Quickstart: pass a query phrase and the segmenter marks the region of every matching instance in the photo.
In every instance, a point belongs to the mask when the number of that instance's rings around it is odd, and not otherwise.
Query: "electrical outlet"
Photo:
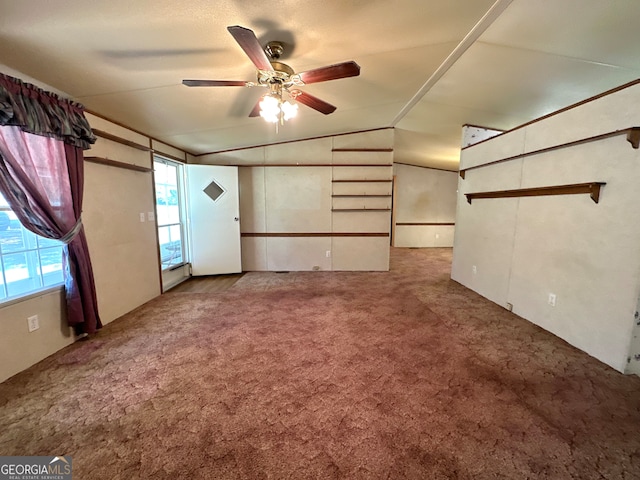
[[[38,315],[34,315],[27,318],[28,322],[28,328],[29,332],[32,332],[40,328]]]
[[[151,212],[147,212],[147,219],[149,222],[153,222],[154,220],[154,212],[150,211]]]
[[[438,233],[435,234],[435,239],[439,239],[440,238],[440,234]]]
[[[556,301],[557,299],[556,294],[552,293],[549,293],[548,300],[548,304],[551,306],[555,307],[556,305]]]
[[[475,276],[477,273],[477,267],[478,266],[474,265],[472,267],[472,272]]]

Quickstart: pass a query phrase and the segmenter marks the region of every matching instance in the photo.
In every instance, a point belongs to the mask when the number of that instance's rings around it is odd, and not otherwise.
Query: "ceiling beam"
[[[485,31],[506,9],[511,4],[513,0],[497,0],[485,14],[474,26],[456,47],[427,80],[414,96],[409,100],[392,121],[390,126],[395,127],[406,115],[426,94],[456,62],[475,42]]]

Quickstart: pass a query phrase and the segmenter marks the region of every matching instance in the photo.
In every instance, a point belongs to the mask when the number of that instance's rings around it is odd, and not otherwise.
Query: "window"
[[[157,219],[161,261],[163,271],[185,263],[184,252],[182,212],[180,197],[181,193],[180,188],[182,164],[155,157],[154,163]]]
[[[10,209],[5,199],[0,194],[0,302],[16,298],[50,287],[64,283],[62,263],[62,254],[63,244],[58,241],[46,239],[36,235],[24,228]]]

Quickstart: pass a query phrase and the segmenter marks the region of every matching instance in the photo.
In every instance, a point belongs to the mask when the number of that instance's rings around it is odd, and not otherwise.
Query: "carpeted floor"
[[[361,479],[640,479],[640,377],[623,375],[450,280],[451,249],[392,249],[391,273],[247,273],[224,293],[167,293],[105,327],[95,338],[70,346],[0,385],[0,455],[72,455],[75,479]]]

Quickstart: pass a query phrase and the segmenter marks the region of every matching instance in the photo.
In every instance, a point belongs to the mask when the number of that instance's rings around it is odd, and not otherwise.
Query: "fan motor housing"
[[[289,66],[283,63],[276,61],[270,61],[271,64],[273,68],[276,72],[286,73],[288,75],[292,75],[294,74],[294,70]]]

